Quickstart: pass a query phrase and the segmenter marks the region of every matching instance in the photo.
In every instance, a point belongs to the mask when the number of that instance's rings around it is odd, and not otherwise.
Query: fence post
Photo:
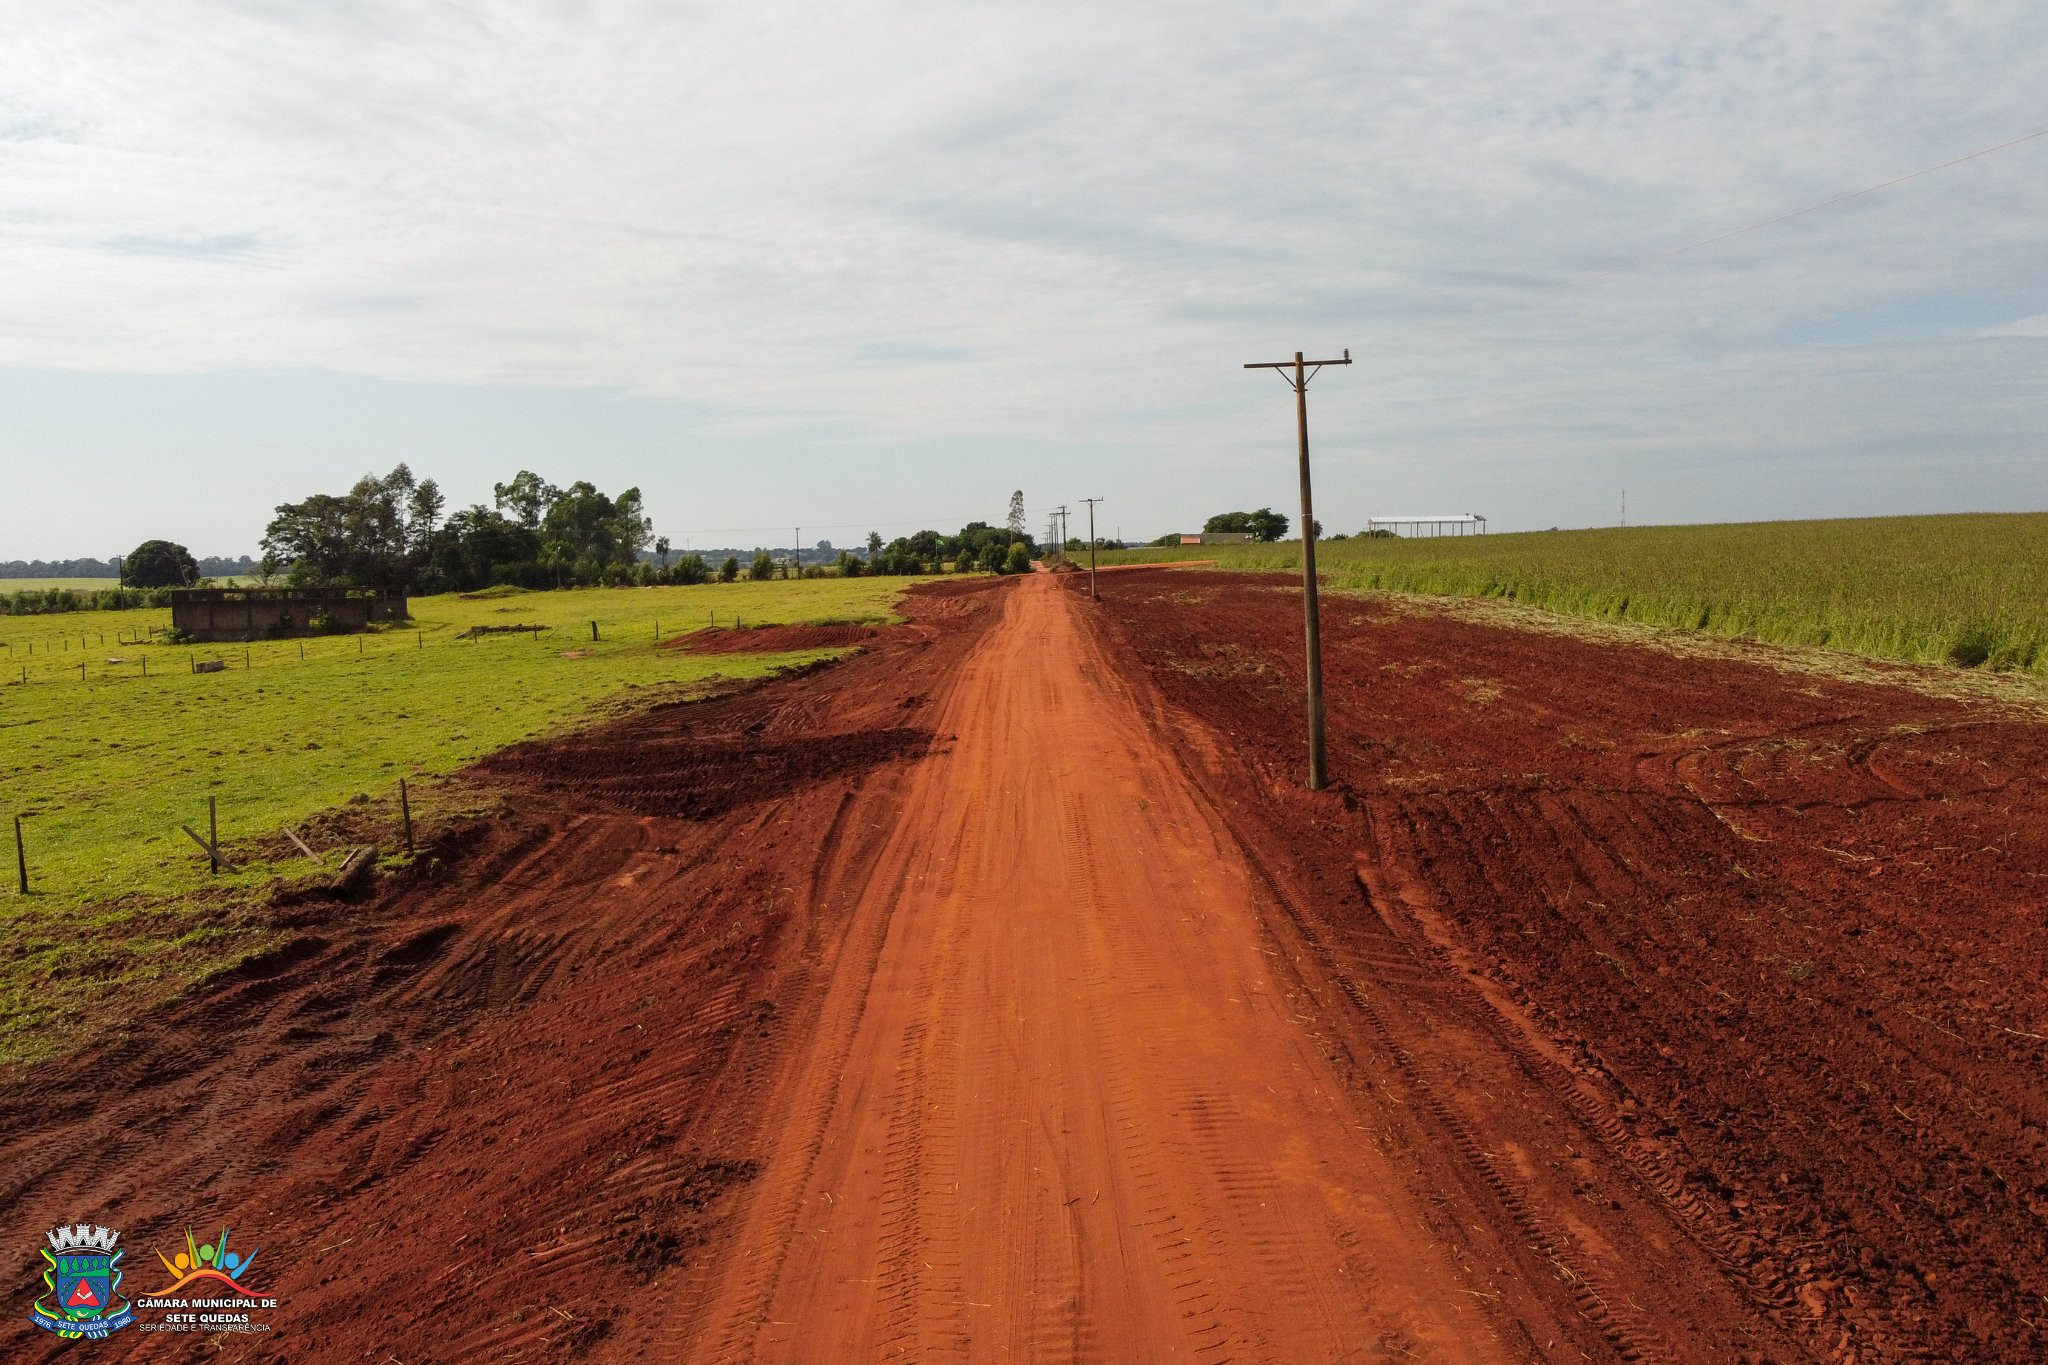
[[[591,637],[593,642],[599,641],[598,623],[594,620],[591,623]]]
[[[83,683],[87,681],[86,663],[82,661],[80,665],[81,681]]]
[[[410,815],[408,790],[405,779],[401,778],[399,782],[402,820],[407,851],[410,856],[414,851],[414,840],[412,820]]]
[[[423,640],[423,631],[416,631],[416,635],[418,638],[418,648],[422,651],[424,647]]]
[[[219,869],[217,821],[217,798],[209,794],[209,844],[210,874],[217,875]]]
[[[141,661],[142,678],[146,679],[148,675],[147,672],[147,659],[145,656]]]
[[[25,856],[25,848],[22,830],[21,816],[17,813],[14,817],[14,833],[17,852],[18,884],[19,894],[25,896],[29,894],[29,888]]]

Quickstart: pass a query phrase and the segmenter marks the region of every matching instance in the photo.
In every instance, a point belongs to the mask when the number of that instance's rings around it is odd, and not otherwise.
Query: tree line
[[[475,590],[501,583],[533,588],[633,581],[653,533],[637,487],[611,497],[584,480],[560,489],[528,470],[494,486],[494,506],[478,504],[444,516],[445,499],[434,479],[419,480],[403,462],[383,477],[367,475],[342,495],[321,494],[278,506],[263,535],[260,577],[283,578],[297,586],[341,586],[422,593]]]
[[[31,560],[0,561],[0,579],[107,579],[111,582],[123,579],[123,566],[131,556],[115,556],[105,560],[90,557],[53,561]],[[207,556],[194,559],[195,578],[251,575],[256,572],[256,561],[251,555],[237,557]]]
[[[348,586],[428,594],[509,585],[531,588],[699,583],[802,573],[806,576],[1028,570],[1037,545],[1022,529],[1021,493],[1012,495],[1012,513],[1005,527],[974,521],[951,537],[929,529],[885,543],[878,532],[868,535],[865,556],[842,551],[833,565],[779,564],[767,550],[758,550],[744,567],[735,553],[715,565],[701,553],[673,554],[669,539],[655,536],[637,487],[609,496],[585,480],[560,489],[526,469],[493,488],[493,506],[477,504],[444,516],[445,499],[433,479],[418,480],[403,463],[382,478],[365,475],[345,495],[319,495],[279,506],[263,537],[259,575],[305,586]]]
[[[637,487],[609,496],[585,480],[559,488],[529,470],[493,487],[493,502],[446,513],[444,496],[434,479],[419,479],[402,463],[384,476],[366,475],[343,494],[319,494],[278,506],[263,535],[261,559],[195,559],[181,544],[148,540],[118,562],[121,586],[90,590],[56,589],[0,595],[0,615],[165,605],[171,589],[205,584],[211,577],[249,577],[261,583],[399,591],[421,595],[508,585],[529,588],[679,584],[766,578],[1028,571],[1039,547],[1023,528],[1022,492],[1012,493],[1006,525],[973,521],[952,536],[928,529],[887,541],[876,531],[866,537],[865,554],[843,550],[829,563],[784,562],[763,548],[745,562],[731,551],[716,562],[699,552],[674,553],[669,539],[655,536]],[[63,561],[109,568],[115,561]],[[819,542],[819,557],[830,554],[829,542]]]

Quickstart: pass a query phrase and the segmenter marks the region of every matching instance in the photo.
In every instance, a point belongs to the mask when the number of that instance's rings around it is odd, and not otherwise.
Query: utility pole
[[[1067,521],[1069,510],[1066,505],[1061,505],[1056,511],[1058,526],[1056,547],[1059,552],[1064,554],[1064,549],[1067,538]]]
[[[1097,548],[1093,521],[1094,506],[1105,499],[1099,497],[1081,499],[1088,505],[1089,513],[1090,589],[1091,601],[1100,601],[1096,585],[1096,554]]]
[[[1309,790],[1322,790],[1327,784],[1318,591],[1314,552],[1315,524],[1313,519],[1306,399],[1306,386],[1324,365],[1351,365],[1347,347],[1341,360],[1305,362],[1300,351],[1289,361],[1245,364],[1244,369],[1273,368],[1294,388],[1297,400],[1298,439],[1309,739]]]
[[[793,577],[801,579],[801,526],[796,526],[795,531],[795,547],[793,553],[794,572]]]

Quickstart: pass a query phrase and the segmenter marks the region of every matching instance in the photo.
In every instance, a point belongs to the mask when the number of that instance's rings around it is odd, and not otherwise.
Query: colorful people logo
[[[30,1321],[36,1325],[66,1339],[101,1339],[133,1321],[131,1306],[118,1293],[123,1274],[118,1265],[125,1253],[114,1249],[120,1232],[105,1227],[80,1224],[51,1230],[46,1236],[50,1247],[41,1253],[47,1263],[43,1278],[47,1293],[34,1303]]]
[[[196,1284],[208,1291],[226,1290],[244,1297],[257,1297],[257,1293],[240,1282],[261,1249],[250,1252],[245,1256],[229,1251],[230,1228],[223,1227],[218,1243],[205,1245],[197,1244],[189,1227],[185,1233],[185,1249],[167,1257],[159,1249],[155,1252],[173,1279],[173,1283],[145,1297],[152,1298],[180,1296]]]

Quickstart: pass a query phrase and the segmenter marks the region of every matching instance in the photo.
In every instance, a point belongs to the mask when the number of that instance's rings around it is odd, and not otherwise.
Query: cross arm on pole
[[[1247,363],[1242,367],[1248,369],[1264,368],[1283,369],[1294,369],[1296,362],[1292,360],[1278,362],[1269,362]],[[1307,361],[1301,362],[1308,367],[1318,367],[1330,365],[1349,365],[1353,363],[1347,351],[1342,359]]]

